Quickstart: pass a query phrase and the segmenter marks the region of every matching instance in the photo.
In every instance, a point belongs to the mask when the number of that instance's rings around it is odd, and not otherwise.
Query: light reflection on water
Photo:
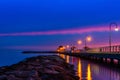
[[[80,77],[80,79],[78,80],[120,80],[120,69],[118,69],[114,68],[101,65],[102,64],[93,63],[89,61],[74,57],[66,56],[62,54],[61,56],[60,54],[61,57],[65,59],[67,63],[73,64],[75,66],[76,74],[76,75]]]

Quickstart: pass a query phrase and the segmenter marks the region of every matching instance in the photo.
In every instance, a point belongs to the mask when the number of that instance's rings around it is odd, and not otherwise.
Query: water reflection
[[[87,80],[92,80],[91,72],[91,68],[90,64],[88,64],[87,71]]]
[[[66,59],[65,56],[67,55],[61,54],[58,55],[64,59]]]
[[[81,63],[80,59],[78,59],[78,63],[77,70],[77,74],[80,78],[80,80],[81,80],[82,76],[82,72],[81,74],[82,70]]]
[[[118,69],[105,66],[104,66],[100,64],[92,63],[86,60],[83,60],[79,58],[67,56],[63,55],[65,56],[62,55],[62,56],[66,61],[67,63],[74,64],[75,68],[76,72],[77,70],[76,75],[78,75],[80,78],[80,80],[120,80],[120,70]]]
[[[70,61],[68,54],[66,57],[66,62],[69,63]]]

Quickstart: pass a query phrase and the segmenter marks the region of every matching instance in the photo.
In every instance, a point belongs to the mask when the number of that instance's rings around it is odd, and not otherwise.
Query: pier
[[[114,63],[114,59],[118,60],[119,65],[120,63],[120,54],[108,54],[94,53],[76,53],[72,54],[68,53],[60,53],[63,54],[71,56],[80,57],[86,59],[94,60],[101,61],[101,62],[105,60],[107,61],[107,59],[110,59],[110,63]]]
[[[48,53],[52,54],[50,53],[59,54],[57,53],[71,56],[80,57],[86,59],[98,61],[103,62],[107,62],[109,60],[110,63],[113,64],[115,59],[116,61],[117,59],[117,62],[120,66],[120,45],[115,46],[117,45],[114,46],[111,46],[111,53],[110,50],[109,52],[110,48],[109,46],[97,48],[92,48],[88,50],[85,52],[77,52],[63,51],[65,52],[61,51],[63,52],[53,51],[23,51],[22,53],[26,54],[30,54],[34,53],[38,54],[43,53]]]

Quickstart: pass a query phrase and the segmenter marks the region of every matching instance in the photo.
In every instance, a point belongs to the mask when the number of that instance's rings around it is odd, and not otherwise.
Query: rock
[[[29,76],[34,77],[38,77],[38,72],[34,70],[32,70],[29,74]]]
[[[14,75],[10,75],[6,78],[9,80],[17,80],[15,76]]]
[[[10,72],[6,72],[7,75],[14,75],[19,78],[24,78],[29,77],[29,75],[30,71],[12,71]]]
[[[1,75],[0,78],[0,80],[7,80],[7,76],[5,75]]]
[[[25,80],[42,80],[42,79],[38,77],[34,78],[33,77],[29,77]]]
[[[45,69],[43,73],[48,74],[59,74],[59,72],[54,70],[49,69]]]
[[[3,67],[0,68],[0,80],[79,80],[79,79],[76,75],[75,77],[75,73],[73,65],[71,65],[65,62],[66,61],[58,56],[38,56],[36,57],[28,58],[23,61],[20,62],[11,66]]]

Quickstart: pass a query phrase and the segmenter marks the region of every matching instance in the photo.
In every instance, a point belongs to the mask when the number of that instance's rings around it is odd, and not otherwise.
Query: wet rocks
[[[75,72],[73,68],[74,68],[73,65],[71,65],[65,62],[66,61],[58,56],[38,56],[36,57],[28,58],[18,63],[11,66],[1,67],[0,70],[0,80],[79,80],[79,79],[76,75],[75,77]]]

